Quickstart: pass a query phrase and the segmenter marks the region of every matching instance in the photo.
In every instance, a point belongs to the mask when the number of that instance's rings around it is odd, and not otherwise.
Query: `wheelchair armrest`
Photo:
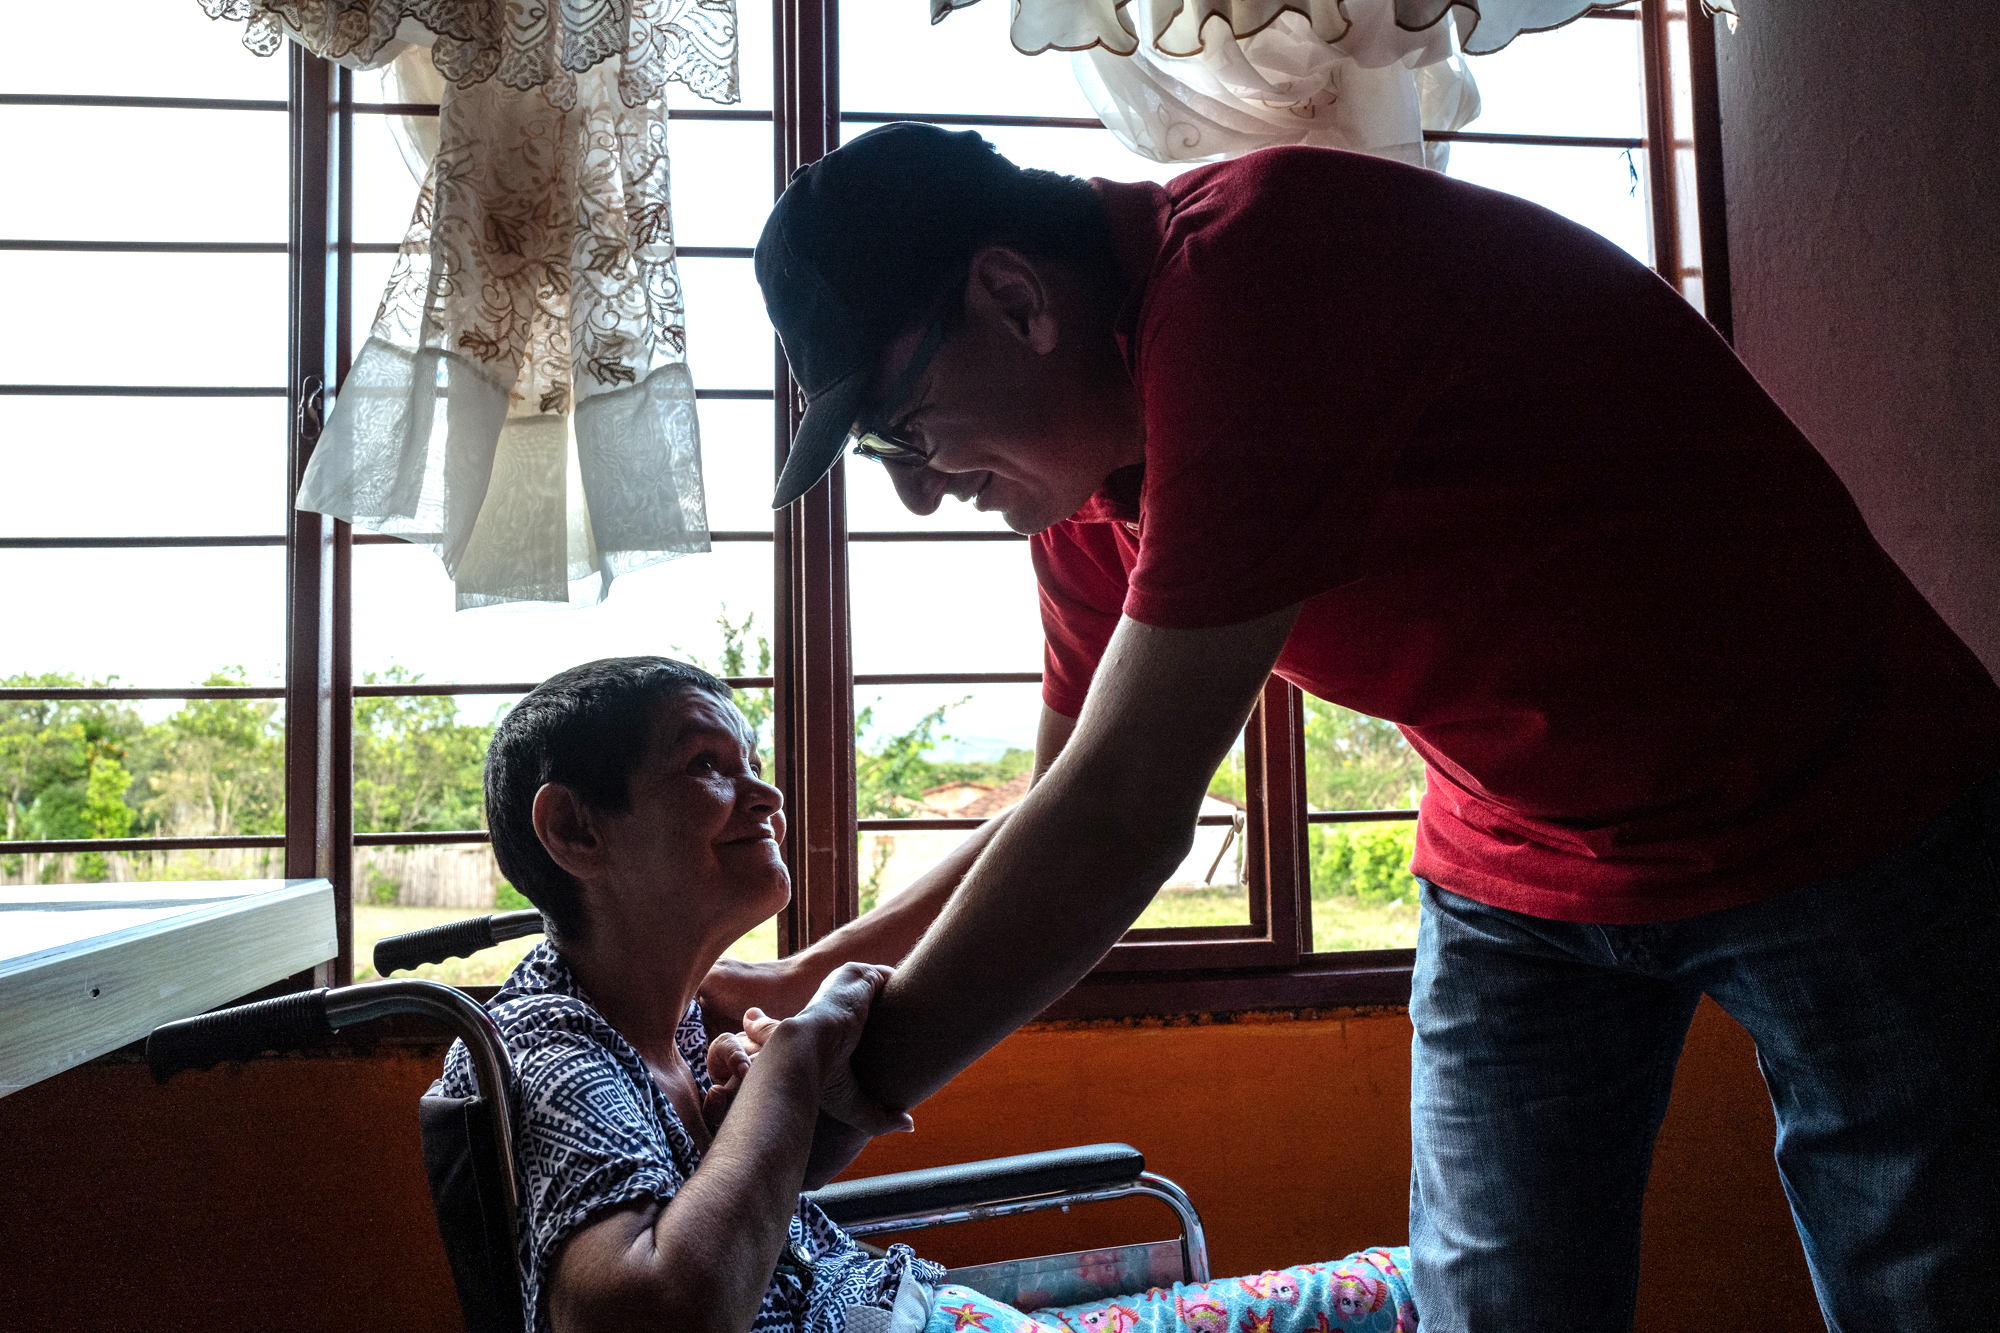
[[[914,1213],[967,1207],[1043,1194],[1082,1192],[1136,1181],[1145,1170],[1144,1154],[1126,1144],[1106,1143],[950,1165],[834,1183],[808,1195],[836,1224],[853,1225]]]

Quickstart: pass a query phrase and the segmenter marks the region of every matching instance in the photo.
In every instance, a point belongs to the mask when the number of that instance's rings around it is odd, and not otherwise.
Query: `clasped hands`
[[[889,1110],[863,1092],[855,1080],[850,1063],[872,1005],[894,972],[887,966],[849,961],[830,972],[796,1015],[778,1019],[753,1004],[741,1010],[740,1030],[719,1032],[709,1044],[705,1061],[712,1087],[705,1097],[701,1113],[712,1134],[718,1129],[761,1053],[778,1037],[781,1029],[790,1029],[818,1070],[819,1112],[867,1136],[914,1130],[914,1122],[907,1112]],[[724,1024],[732,1016],[722,1004],[716,1006]],[[704,987],[704,1002],[709,999],[709,986]]]

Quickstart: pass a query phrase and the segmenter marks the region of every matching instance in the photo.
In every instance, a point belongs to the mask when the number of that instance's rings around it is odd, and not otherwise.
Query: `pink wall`
[[[1738,32],[1717,26],[1735,324],[1739,354],[1841,473],[1880,541],[1991,670],[2000,675],[2000,259],[2000,36],[1988,7],[1965,0],[1895,0],[1862,6],[1747,2]]]

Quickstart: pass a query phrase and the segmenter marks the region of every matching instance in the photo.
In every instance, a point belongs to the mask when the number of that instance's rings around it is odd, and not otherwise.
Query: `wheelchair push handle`
[[[327,1013],[327,989],[321,988],[192,1017],[156,1027],[146,1041],[146,1059],[155,1081],[163,1084],[182,1069],[205,1070],[225,1060],[245,1060],[267,1050],[288,1050],[331,1035],[336,1030]]]
[[[444,961],[454,957],[467,957],[507,940],[543,932],[544,926],[540,912],[527,910],[476,917],[383,938],[376,943],[371,957],[377,974],[386,977],[395,972]]]

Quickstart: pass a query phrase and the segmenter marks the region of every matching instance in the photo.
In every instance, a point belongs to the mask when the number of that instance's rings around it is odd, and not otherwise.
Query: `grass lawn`
[[[373,980],[379,978],[371,963],[374,943],[383,937],[486,914],[482,909],[354,905],[355,981]],[[436,980],[454,986],[497,985],[503,982],[524,954],[543,937],[537,935],[502,943],[471,958],[460,958],[397,975]],[[750,961],[767,960],[776,957],[776,929],[774,920],[757,927],[729,951],[730,956]]]
[[[1312,904],[1312,947],[1315,952],[1415,947],[1419,912],[1413,898],[1400,904],[1378,904],[1344,896],[1316,897]],[[1248,924],[1249,916],[1242,888],[1211,890],[1171,890],[1161,892],[1135,924],[1139,927],[1179,927]]]

